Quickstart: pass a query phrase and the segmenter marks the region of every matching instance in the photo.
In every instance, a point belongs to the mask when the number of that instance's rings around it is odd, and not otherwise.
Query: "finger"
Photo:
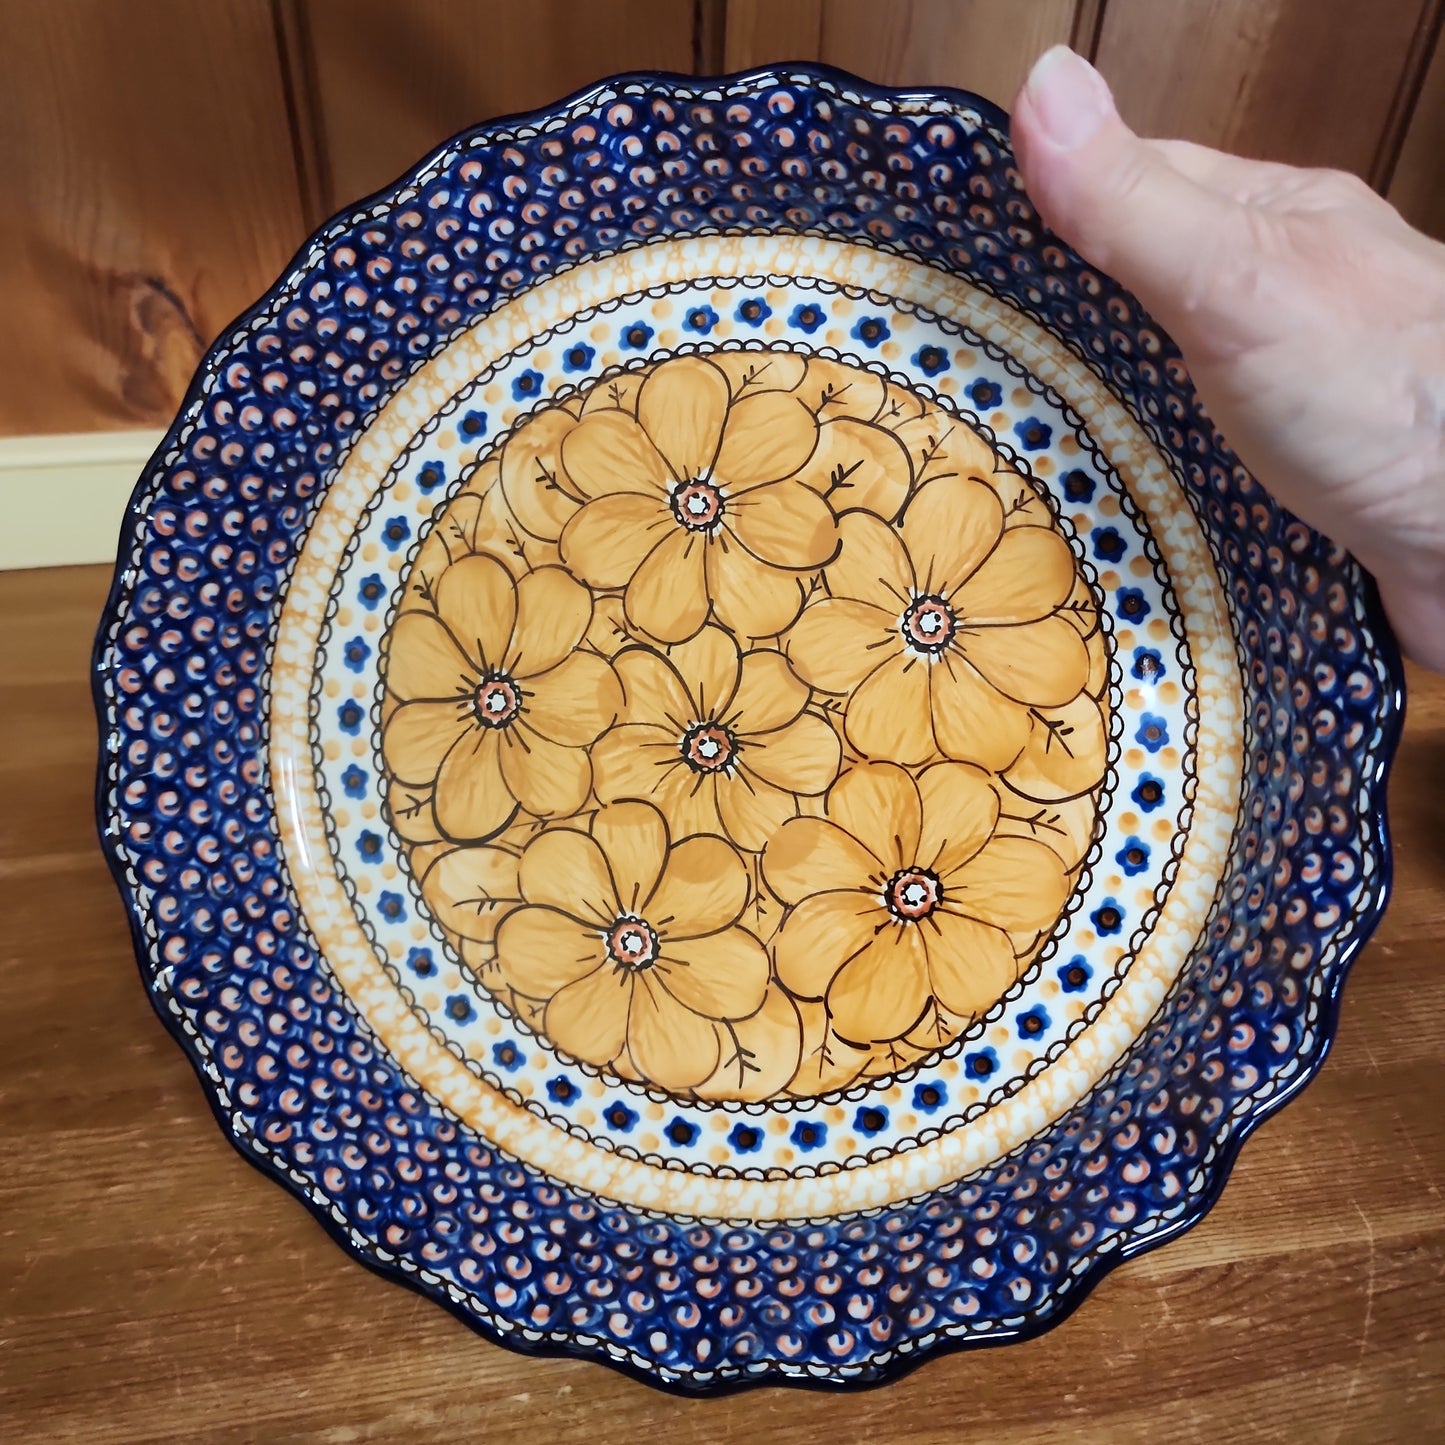
[[[1143,142],[1188,180],[1220,196],[1245,205],[1275,193],[1286,185],[1297,187],[1301,173],[1297,168],[1283,164],[1244,158],[1184,140],[1168,139],[1151,139]]]

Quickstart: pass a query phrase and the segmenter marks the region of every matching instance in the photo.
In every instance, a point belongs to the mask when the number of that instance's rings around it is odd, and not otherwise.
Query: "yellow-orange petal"
[[[580,643],[591,620],[592,598],[587,589],[561,567],[543,567],[522,576],[516,584],[516,620],[504,669],[516,678],[528,678],[548,671],[570,656]]]
[[[543,1016],[543,1030],[559,1048],[576,1058],[599,1065],[610,1064],[622,1054],[627,1042],[627,1026],[634,988],[633,974],[603,964],[551,997]]]
[[[909,502],[900,528],[912,563],[918,587],[925,593],[950,592],[971,576],[996,545],[1003,530],[1003,510],[995,492],[985,483],[965,478],[941,478],[923,485]]]
[[[455,640],[439,620],[424,612],[408,612],[398,618],[391,632],[385,671],[386,686],[393,695],[402,700],[453,700],[471,695],[479,678],[479,668],[461,652]]]
[[[841,760],[841,747],[836,731],[816,714],[804,712],[791,723],[768,733],[746,737],[740,756],[741,766],[777,788],[807,795],[821,794],[835,781]]]
[[[469,659],[486,668],[500,668],[505,661],[516,617],[516,594],[513,579],[503,566],[492,557],[472,554],[457,561],[442,576],[436,588],[436,606],[439,615]]]
[[[770,967],[766,949],[758,939],[742,928],[732,927],[710,936],[670,942],[654,968],[655,975],[674,997],[695,1012],[717,1020],[745,1018],[762,1005],[769,981]]]
[[[976,763],[994,772],[1011,766],[1019,756],[1029,735],[1028,709],[1003,696],[960,655],[946,652],[930,671],[930,700],[935,738],[943,755],[953,760]]]
[[[879,925],[891,922],[876,898],[854,888],[818,892],[806,897],[789,913],[774,941],[775,964],[780,981],[797,997],[820,1000],[841,968],[870,944]]]
[[[522,896],[527,902],[553,908],[592,926],[608,927],[621,911],[617,891],[603,850],[593,838],[576,827],[554,827],[542,832],[524,848],[519,865],[519,880]]]
[[[985,1013],[1015,983],[1019,967],[1007,935],[996,927],[940,909],[918,927],[926,949],[932,991],[946,1010],[965,1018]]]
[[[756,557],[775,566],[797,570],[818,568],[830,560],[838,550],[837,524],[831,505],[800,480],[793,479],[762,485],[728,501],[723,523]]]
[[[856,839],[891,871],[918,863],[923,809],[916,783],[904,769],[891,762],[857,764],[840,778],[828,795],[827,810],[829,819]]]
[[[741,849],[759,852],[786,822],[797,815],[797,805],[793,794],[749,775],[746,767],[738,769],[732,776],[720,776],[714,782],[718,812],[724,833]]]
[[[1025,934],[1053,927],[1069,895],[1070,885],[1061,860],[1052,849],[1030,839],[996,836],[969,862],[951,876],[946,892],[950,909],[1009,930]]]
[[[754,1101],[766,1100],[786,1088],[799,1067],[802,1043],[802,1023],[797,1007],[780,987],[769,987],[762,1006],[747,1018],[718,1031],[721,1050],[720,1064],[712,1077],[697,1089],[700,1097],[712,1100],[730,1098]]]
[[[850,417],[866,422],[873,421],[882,409],[886,394],[886,382],[875,373],[819,356],[811,356],[807,359],[806,376],[798,389],[800,397],[822,421],[834,418]]]
[[[508,914],[496,932],[497,961],[509,986],[530,997],[545,999],[596,969],[605,959],[601,935],[584,927],[576,919],[549,907],[525,904]]]
[[[694,637],[669,649],[669,660],[686,687],[693,709],[689,721],[710,720],[723,714],[737,687],[739,667],[739,655],[736,641],[718,626],[704,626]]]
[[[954,645],[985,678],[1007,697],[1027,706],[1056,707],[1069,702],[1085,687],[1089,672],[1088,652],[1076,628],[1063,617],[1058,615],[1019,625],[960,630]]]
[[[903,402],[905,410],[915,413],[900,421],[890,421],[889,425],[909,452],[918,486],[931,480],[976,479],[990,480],[997,461],[993,450],[981,434],[961,420],[918,398],[911,398]],[[896,389],[889,387],[894,401],[903,400]]]
[[[540,818],[568,817],[581,809],[591,788],[591,767],[585,750],[556,743],[520,722],[504,731],[501,752],[501,770],[507,786],[524,810]]]
[[[664,460],[671,478],[680,481],[707,475],[717,456],[730,399],[727,379],[719,368],[700,356],[679,356],[662,363],[645,379],[638,394],[637,410],[638,422]]]
[[[543,675],[525,678],[522,723],[554,742],[576,748],[590,744],[616,720],[623,706],[622,687],[608,661],[586,651],[577,651]]]
[[[717,833],[720,829],[714,778],[694,774],[681,759],[677,735],[645,725],[624,725],[607,732],[591,749],[595,791],[602,802],[636,798],[653,804],[665,815],[671,835],[677,839],[697,833]]]
[[[584,417],[601,410],[622,410],[635,417],[637,396],[645,377],[638,372],[626,372],[594,385],[588,392],[582,406],[580,414]]]
[[[606,857],[619,900],[624,910],[638,912],[655,889],[666,860],[669,843],[668,830],[663,816],[656,808],[641,802],[625,801],[602,806],[592,818],[591,833]]]
[[[798,387],[805,376],[806,359],[797,353],[778,351],[749,351],[714,352],[708,359],[727,376],[734,400],[766,391],[790,391]]]
[[[460,737],[473,723],[469,702],[417,701],[403,704],[390,716],[383,733],[383,755],[387,768],[399,781],[418,786],[429,786],[435,779],[444,758]]]
[[[915,780],[923,809],[917,861],[945,878],[979,852],[992,835],[998,820],[1000,807],[998,795],[985,772],[968,764],[945,762],[927,768]]]
[[[482,942],[492,942],[509,905],[514,905],[520,898],[518,855],[495,846],[450,849],[438,857],[423,875],[423,891],[439,922],[460,936]]]
[[[901,655],[904,646],[895,617],[868,603],[845,599],[824,598],[807,606],[784,641],[788,661],[805,681],[827,692],[848,693],[886,661]]]
[[[678,1091],[701,1083],[716,1069],[719,1057],[719,1045],[715,1029],[709,1021],[677,1001],[650,972],[639,975],[633,991],[627,1027],[628,1052],[641,1077],[666,1089]]]
[[[1075,584],[1075,559],[1064,538],[1047,527],[1019,527],[1005,532],[993,551],[966,582],[951,597],[952,604],[966,623],[1022,623],[1044,618],[1067,600]]]
[[[826,1001],[834,1030],[845,1040],[859,1044],[902,1038],[919,1020],[930,996],[926,952],[915,924],[888,926],[875,936],[864,950],[844,965],[827,990]]]
[[[599,497],[583,506],[567,523],[561,534],[560,553],[567,567],[596,588],[624,587],[651,551],[676,528],[675,520],[663,499],[631,492]]]
[[[729,410],[713,472],[714,479],[729,495],[794,475],[809,458],[817,442],[817,423],[811,412],[791,393],[767,391],[743,396]]]
[[[802,817],[789,821],[767,844],[761,865],[769,887],[785,903],[798,903],[812,894],[826,891],[868,888],[879,879],[884,860],[873,854],[858,837],[838,824],[824,819]]]
[[[435,820],[432,786],[420,787],[391,780],[387,789],[386,812],[389,822],[402,839],[411,843],[430,843],[441,837]]]
[[[444,834],[458,841],[478,841],[494,835],[509,823],[516,811],[516,800],[502,778],[498,734],[494,729],[476,728],[463,735],[443,760],[436,782],[435,809],[438,825]]]
[[[704,936],[736,923],[750,895],[747,868],[736,851],[720,837],[704,835],[688,838],[674,844],[654,893],[647,902],[645,916],[663,938],[668,948],[676,946],[676,940]]]
[[[560,407],[544,410],[512,433],[503,448],[500,467],[501,487],[510,508],[522,528],[535,537],[554,542],[576,508],[576,501],[564,491],[560,468],[560,449],[563,440],[576,425],[576,419]]]
[[[795,674],[783,654],[773,649],[759,649],[744,654],[741,659],[737,686],[724,711],[724,720],[740,735],[765,733],[784,726],[797,717],[808,703],[810,690]]]
[[[706,548],[706,589],[717,619],[743,641],[774,636],[792,623],[803,606],[805,585],[797,572],[779,569],[755,557],[724,530]]]
[[[913,597],[913,569],[899,532],[879,518],[868,513],[851,513],[839,518],[840,553],[825,571],[829,594],[835,598],[849,598],[869,604],[884,611],[896,625]]]
[[[930,708],[929,677],[933,666],[912,654],[891,657],[858,685],[847,705],[844,728],[850,745],[867,758],[895,761],[910,766],[926,763],[936,756]]]
[[[699,719],[693,715],[693,701],[683,680],[667,657],[650,647],[633,646],[618,654],[613,664],[624,692],[623,718],[630,723],[668,726],[678,737],[687,726]]]
[[[801,480],[825,497],[837,513],[859,508],[891,521],[897,516],[907,496],[913,473],[907,449],[890,430],[858,419],[843,417],[820,425],[818,446],[799,475]]]
[[[1025,796],[1041,802],[1056,802],[1086,794],[1102,781],[1106,764],[1107,735],[1104,719],[1098,704],[1085,692],[1061,708],[1034,710],[1030,717],[1030,733],[1021,755],[1005,775],[1010,786]]]
[[[569,431],[561,444],[561,460],[570,484],[581,499],[587,502],[606,495],[636,493],[665,499],[670,481],[666,465],[638,422],[621,411],[606,410],[587,415]]]
[[[708,601],[704,570],[707,547],[700,535],[675,526],[642,562],[626,587],[625,604],[629,622],[663,642],[680,642],[696,634],[707,619]]]

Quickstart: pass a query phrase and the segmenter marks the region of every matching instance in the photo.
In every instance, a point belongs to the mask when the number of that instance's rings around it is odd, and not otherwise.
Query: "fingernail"
[[[1066,46],[1056,45],[1042,55],[1031,70],[1025,86],[1026,93],[1048,138],[1063,150],[1073,150],[1087,143],[1114,111],[1112,95],[1102,76],[1086,61]]]

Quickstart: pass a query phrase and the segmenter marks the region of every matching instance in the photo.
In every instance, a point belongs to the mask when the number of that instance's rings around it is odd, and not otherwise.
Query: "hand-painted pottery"
[[[1368,583],[1351,560],[1270,503],[1203,416],[1175,350],[1134,301],[1041,229],[1011,164],[1003,115],[970,95],[885,92],[831,71],[786,69],[713,82],[635,76],[604,84],[546,112],[473,130],[314,237],[268,296],[218,341],[133,499],[96,655],[102,826],[150,992],[243,1154],[296,1192],[345,1248],[514,1348],[591,1356],[687,1391],[770,1381],[876,1382],[937,1348],[1028,1336],[1062,1317],[1111,1264],[1194,1223],[1218,1192],[1241,1138],[1324,1057],[1346,968],[1384,907],[1389,869],[1382,786],[1402,713],[1401,671]]]

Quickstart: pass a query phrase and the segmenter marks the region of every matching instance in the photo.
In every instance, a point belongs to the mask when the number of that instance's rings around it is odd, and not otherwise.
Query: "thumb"
[[[1240,210],[1232,200],[1200,185],[1170,164],[1163,152],[1136,136],[1119,117],[1106,81],[1089,63],[1064,46],[1055,46],[1037,60],[1016,101],[1011,124],[1013,142],[1028,193],[1048,225],[1091,262],[1120,281],[1172,330],[1174,317],[1183,322],[1205,299],[1200,290],[1204,278],[1217,276]]]

